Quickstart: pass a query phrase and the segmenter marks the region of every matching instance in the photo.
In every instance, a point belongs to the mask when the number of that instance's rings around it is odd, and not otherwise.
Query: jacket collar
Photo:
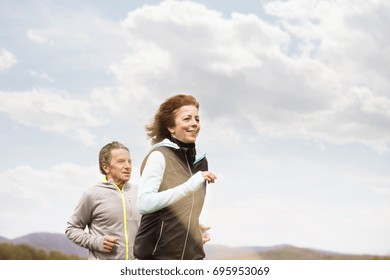
[[[129,181],[128,181],[123,185],[122,189],[121,189],[116,185],[112,179],[107,180],[106,176],[104,174],[101,181],[103,185],[111,187],[111,188],[122,190],[122,191],[126,189],[129,184]]]
[[[152,149],[163,146],[163,147],[167,147],[178,150],[181,148],[175,143],[166,138],[164,140],[160,142],[155,144],[151,147]],[[206,153],[204,153],[200,150],[198,148],[194,148],[196,149],[196,154],[194,164],[200,161],[206,157]]]

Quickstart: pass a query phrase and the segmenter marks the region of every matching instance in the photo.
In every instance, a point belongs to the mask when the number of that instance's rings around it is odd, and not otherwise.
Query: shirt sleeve
[[[97,236],[85,231],[86,226],[91,222],[92,209],[93,205],[93,198],[85,192],[81,198],[73,214],[69,219],[67,223],[67,227],[65,233],[68,238],[76,244],[80,246],[91,250],[103,252],[103,244],[104,236]]]
[[[162,153],[158,151],[153,151],[149,156],[146,162],[140,181],[137,203],[138,210],[142,215],[154,212],[171,205],[181,199],[189,195],[197,190],[204,185],[205,181],[202,176],[201,171],[197,172],[184,183],[167,190],[159,192],[159,190],[163,177],[165,169],[165,159]]]

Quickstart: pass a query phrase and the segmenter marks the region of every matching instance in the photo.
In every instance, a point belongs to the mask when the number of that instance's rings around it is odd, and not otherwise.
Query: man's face
[[[129,152],[124,149],[115,149],[111,151],[111,160],[109,164],[103,166],[105,172],[108,180],[112,179],[117,186],[121,188],[131,177],[132,165]]]

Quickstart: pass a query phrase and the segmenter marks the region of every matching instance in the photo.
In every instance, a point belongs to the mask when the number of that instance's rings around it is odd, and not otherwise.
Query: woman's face
[[[194,143],[197,137],[200,130],[200,122],[198,113],[198,109],[192,105],[187,105],[181,107],[176,114],[175,119],[175,126],[168,129],[173,137],[185,143]]]

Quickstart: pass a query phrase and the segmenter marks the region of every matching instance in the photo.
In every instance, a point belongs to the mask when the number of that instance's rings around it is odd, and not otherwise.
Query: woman
[[[203,259],[205,255],[203,248],[202,235],[199,223],[199,218],[203,205],[206,192],[206,182],[214,183],[216,176],[208,170],[207,156],[195,148],[195,142],[200,130],[200,124],[198,111],[199,105],[195,98],[189,95],[177,95],[168,99],[162,104],[156,114],[152,123],[146,128],[153,145],[151,150],[144,160],[141,166],[141,177],[138,195],[138,209],[142,215],[140,227],[135,240],[134,249],[135,259]]]

